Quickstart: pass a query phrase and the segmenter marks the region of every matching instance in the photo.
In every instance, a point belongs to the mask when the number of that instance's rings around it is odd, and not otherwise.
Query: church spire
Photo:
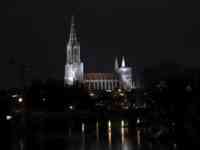
[[[119,68],[118,58],[116,56],[115,61],[115,70],[117,71]]]
[[[125,59],[123,55],[122,60],[121,68],[122,67],[126,67]]]
[[[67,63],[70,64],[75,63],[79,63],[80,61],[80,44],[77,39],[76,31],[75,26],[75,21],[74,16],[72,16],[71,23],[70,31],[69,40],[67,44],[66,42],[66,49],[67,53],[66,51],[67,57]]]
[[[77,43],[77,37],[75,27],[75,19],[73,15],[71,21],[71,26],[69,39],[69,43],[72,43],[70,44],[74,43],[73,44],[76,43]]]
[[[66,57],[65,72],[64,81],[65,79],[65,84],[70,85],[74,85],[74,84],[76,81],[81,82],[83,81],[83,77],[84,73],[83,68],[84,70],[84,65],[81,61],[80,56],[80,43],[78,41],[75,28],[75,22],[74,15],[71,20],[71,25],[70,29],[69,40],[67,44],[66,45]]]

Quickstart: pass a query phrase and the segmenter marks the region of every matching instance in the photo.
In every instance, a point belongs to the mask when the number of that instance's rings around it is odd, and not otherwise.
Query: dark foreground
[[[7,127],[10,126],[11,130],[11,142],[10,149],[15,150],[47,150],[51,149],[66,150],[137,150],[141,149],[148,150],[173,150],[178,149],[175,138],[173,136],[173,130],[169,130],[161,127],[161,126],[154,128],[152,124],[145,123],[140,120],[133,115],[133,117],[125,117],[122,115],[118,115],[112,116],[108,114],[86,117],[82,117],[72,116],[67,113],[46,113],[34,113],[30,114],[26,113],[26,115],[20,114],[12,119],[7,125]],[[162,133],[166,132],[167,130],[169,133],[162,137]]]

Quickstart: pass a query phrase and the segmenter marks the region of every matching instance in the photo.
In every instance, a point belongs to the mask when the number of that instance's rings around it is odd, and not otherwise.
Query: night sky
[[[65,57],[64,40],[67,29],[67,37],[69,32],[70,18],[74,13],[76,20],[76,25],[81,45],[81,57],[85,64],[86,72],[113,72],[114,57],[124,55],[127,59],[128,65],[133,66],[144,67],[153,65],[165,60],[171,60],[187,66],[200,66],[200,9],[198,3],[191,0],[187,1],[183,0],[179,2],[174,2],[174,0],[128,0],[124,1],[114,0],[90,0],[58,2],[54,1],[40,0],[22,0],[18,1],[9,1],[0,5],[1,13],[0,35],[1,39],[0,50],[0,60],[1,76],[0,74],[1,87],[15,86],[20,78],[20,68],[21,64],[30,64],[35,78],[46,79],[50,77],[63,80]]]

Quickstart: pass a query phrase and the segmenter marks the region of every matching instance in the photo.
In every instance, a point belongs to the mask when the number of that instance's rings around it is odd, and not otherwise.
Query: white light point
[[[21,96],[18,100],[19,103],[22,103],[23,102],[23,98]]]
[[[140,118],[137,118],[137,124],[140,124]]]
[[[111,128],[111,121],[109,119],[108,124],[108,128]]]
[[[46,98],[42,98],[42,101],[45,102],[46,100]]]
[[[73,110],[73,106],[71,104],[69,107],[70,110]]]
[[[124,120],[122,120],[121,123],[121,127],[124,128]]]
[[[11,115],[7,115],[6,118],[7,122],[8,121],[12,119],[12,116]]]
[[[120,96],[124,96],[124,93],[120,93]]]
[[[16,94],[12,95],[12,98],[17,98],[18,96],[19,95]]]
[[[85,131],[85,125],[86,124],[82,123],[82,133],[86,132]]]
[[[92,97],[96,95],[95,94],[91,92],[89,95]]]

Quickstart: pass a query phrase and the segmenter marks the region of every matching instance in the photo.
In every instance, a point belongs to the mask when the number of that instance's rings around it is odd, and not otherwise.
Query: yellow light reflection
[[[108,124],[108,128],[111,128],[111,121],[109,119]]]
[[[99,122],[97,120],[96,125],[96,140],[98,144],[99,142]]]
[[[140,145],[141,143],[141,132],[138,128],[137,130],[137,144]]]
[[[108,144],[111,145],[112,143],[112,132],[110,127],[108,130]]]
[[[127,135],[128,137],[128,128],[126,127],[125,126],[124,120],[122,120],[121,123],[121,140],[122,144],[127,144],[128,142]]]
[[[108,139],[109,149],[111,149],[112,139],[112,132],[111,125],[111,121],[109,119],[108,124]]]
[[[85,142],[86,144],[85,139],[85,135],[86,137],[85,132],[85,125],[86,124],[82,123],[82,136],[81,134],[82,138],[82,146],[83,150],[85,150]]]
[[[121,127],[121,140],[122,144],[126,143],[123,141],[125,140],[124,133],[124,129],[125,128]]]
[[[124,120],[122,120],[121,122],[121,126],[123,129],[124,125]]]
[[[19,142],[20,148],[20,150],[24,150],[24,143],[22,139],[21,138]]]
[[[86,124],[82,123],[82,133],[86,132],[85,131],[85,125]]]

